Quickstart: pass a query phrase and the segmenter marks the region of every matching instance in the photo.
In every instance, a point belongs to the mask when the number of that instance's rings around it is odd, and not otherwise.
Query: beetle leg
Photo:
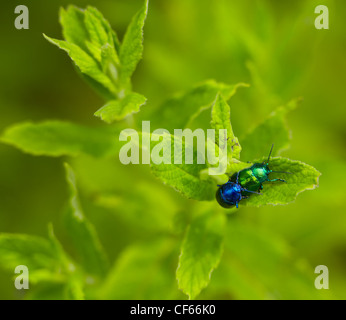
[[[276,182],[274,181],[287,182],[285,180],[281,179],[271,179],[273,180],[268,180],[268,182]]]

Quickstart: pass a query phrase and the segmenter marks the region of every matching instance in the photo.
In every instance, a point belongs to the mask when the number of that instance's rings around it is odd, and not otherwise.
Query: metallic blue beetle
[[[242,192],[246,192],[258,194],[262,194],[257,192],[248,190],[243,187],[238,183],[239,173],[238,171],[236,182],[233,182],[229,180],[228,182],[222,185],[218,185],[218,189],[216,193],[216,198],[218,202],[222,207],[227,208],[233,207],[235,205],[238,209],[238,205],[241,200],[249,197],[245,195],[242,195]]]

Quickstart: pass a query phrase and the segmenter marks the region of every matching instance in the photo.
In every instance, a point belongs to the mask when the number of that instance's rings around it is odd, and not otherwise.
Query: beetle
[[[239,203],[242,199],[247,198],[248,198],[248,195],[243,195],[244,192],[249,193],[251,193],[260,194],[260,193],[253,191],[248,190],[242,186],[238,183],[239,173],[238,171],[235,182],[229,180],[228,182],[222,185],[218,185],[218,189],[216,193],[216,198],[218,202],[222,207],[226,208],[230,208],[234,206],[235,205],[237,209],[239,204]]]
[[[246,189],[243,193],[244,196],[249,195],[248,191],[259,191],[263,189],[263,183],[267,181],[270,182],[280,181],[281,182],[287,182],[283,179],[278,178],[274,179],[269,179],[269,173],[286,173],[291,174],[290,172],[274,171],[269,168],[269,163],[274,144],[272,144],[270,152],[267,161],[260,163],[255,163],[250,167],[233,174],[230,179],[230,182],[239,183],[242,187]]]

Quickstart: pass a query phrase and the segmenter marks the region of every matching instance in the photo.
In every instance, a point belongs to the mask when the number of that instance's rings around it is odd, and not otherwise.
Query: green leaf
[[[128,27],[124,37],[121,45],[120,50],[119,56],[121,64],[121,80],[124,84],[130,78],[142,56],[143,48],[143,29],[148,10],[148,0],[145,0],[143,7],[136,13]]]
[[[88,50],[94,59],[98,61],[99,62],[101,62],[101,50],[98,45],[95,44],[89,41],[86,41],[85,43]]]
[[[106,74],[115,82],[117,81],[118,77],[119,60],[115,45],[113,40],[113,36],[111,27],[98,10],[89,6],[85,12],[84,22],[90,36],[90,41],[86,42],[88,49],[93,55],[95,59],[101,63],[103,72]]]
[[[79,201],[74,172],[70,166],[65,162],[66,178],[69,188],[69,206],[65,216],[66,228],[74,244],[81,259],[82,264],[86,271],[92,274],[100,276],[104,276],[108,267],[108,263],[94,226],[92,225],[84,215],[81,207]]]
[[[77,270],[77,267],[66,254],[62,246],[56,237],[54,233],[52,224],[49,224],[48,229],[49,239],[63,266],[68,272],[68,278],[65,285],[65,298],[71,300],[84,300],[83,282],[83,278],[79,268]]]
[[[93,43],[100,48],[101,47],[105,44],[108,43],[112,43],[108,40],[110,40],[108,36],[108,32],[104,29],[102,21],[94,13],[95,8],[89,7],[84,11],[84,20],[85,26],[89,34],[89,37],[92,43]]]
[[[210,280],[211,274],[218,265],[223,251],[223,244],[225,217],[220,214],[213,214],[213,212],[208,212],[196,218],[190,225],[184,238],[179,259],[179,265],[176,274],[179,287],[184,293],[188,295],[190,299],[195,299],[202,289],[206,287]]]
[[[160,237],[159,239],[154,242],[141,243],[129,246],[121,253],[108,275],[99,291],[98,298],[103,299],[112,299],[116,300],[121,299],[144,299],[148,300],[155,299],[179,299],[183,298],[177,290],[175,280],[172,274],[174,274],[174,265],[176,258],[177,251],[175,247],[175,242],[170,239]]]
[[[163,181],[165,183],[182,193],[185,197],[197,200],[210,200],[214,199],[216,187],[216,183],[210,178],[201,179],[200,172],[209,166],[205,163],[197,164],[198,158],[201,154],[193,145],[190,141],[185,141],[172,135],[165,133],[163,135],[157,134],[148,134],[143,132],[140,136],[146,139],[152,139],[150,146],[151,154],[151,167],[153,174]],[[171,150],[171,154],[165,154],[163,151],[162,162],[159,165],[157,152],[153,152],[153,148],[158,147],[158,143],[163,150]],[[186,151],[192,155],[192,164],[186,163],[185,158]],[[174,159],[175,148],[180,148],[175,152],[180,163]]]
[[[3,268],[14,272],[15,268],[20,265],[25,265],[29,269],[30,282],[35,283],[44,281],[45,282],[60,282],[65,281],[65,277],[66,265],[57,251],[55,246],[49,241],[43,238],[35,236],[20,234],[14,234],[2,233],[0,236],[0,264]]]
[[[286,117],[288,113],[296,108],[300,100],[299,98],[291,101],[286,105],[278,108],[264,121],[247,134],[243,139],[241,139],[243,148],[242,155],[242,159],[246,160],[250,160],[262,157],[269,151],[271,145],[274,143],[273,155],[279,154],[284,149],[288,148],[291,139],[290,132],[287,126]]]
[[[99,11],[95,8],[88,6],[86,11],[73,6],[69,6],[66,11],[61,7],[60,14],[60,21],[63,28],[63,34],[66,41],[79,47],[84,51],[90,53],[95,61],[101,64],[103,72],[106,78],[99,75],[95,78],[93,74],[84,73],[79,70],[80,74],[85,80],[92,87],[106,100],[114,99],[115,95],[113,90],[119,90],[117,83],[119,68],[119,61],[118,54],[120,46],[118,38],[108,22]],[[114,82],[114,87],[109,85],[108,77]],[[101,77],[105,79],[100,81]]]
[[[25,265],[32,270],[48,268],[52,267],[57,261],[55,253],[52,249],[50,242],[43,238],[29,235],[16,234],[0,233],[0,254],[1,258],[0,262],[2,266],[7,269],[12,270],[18,265]]]
[[[58,259],[64,267],[65,270],[67,270],[71,271],[75,269],[75,267],[73,263],[64,250],[61,244],[54,234],[53,225],[50,223],[48,226],[48,235],[50,243],[53,249],[53,252],[55,252],[58,258]]]
[[[115,82],[118,80],[118,70],[117,66],[119,65],[119,59],[113,47],[107,43],[103,46],[101,48],[100,54],[101,64],[104,72]]]
[[[113,154],[118,150],[119,143],[116,137],[116,129],[105,127],[88,127],[61,121],[46,121],[36,124],[29,122],[19,123],[7,128],[1,137],[1,141],[14,146],[23,151],[34,155],[57,156],[61,156],[65,155],[74,156],[83,153],[98,157]]]
[[[96,8],[89,6],[84,10],[79,9],[73,6],[69,6],[67,10],[61,9],[60,15],[60,19],[63,29],[63,33],[66,41],[53,39],[44,35],[47,40],[67,52],[70,57],[74,62],[78,70],[84,79],[103,97],[107,100],[110,100],[105,107],[99,110],[96,114],[101,116],[105,121],[110,122],[121,119],[130,113],[137,112],[146,99],[142,96],[138,94],[129,92],[131,86],[130,81],[130,77],[142,55],[143,27],[148,7],[148,0],[145,5],[136,15],[129,26],[121,46],[117,36],[108,22]]]
[[[114,93],[109,90],[101,84],[89,76],[85,74],[84,74],[77,68],[75,68],[76,71],[83,80],[101,96],[105,101],[112,100],[116,97],[115,96]],[[102,51],[101,53],[97,52],[96,54],[102,54]],[[102,60],[102,57],[99,58]]]
[[[221,137],[224,143],[227,138],[227,148],[228,158],[230,159],[234,157],[239,160],[240,156],[241,148],[238,139],[234,134],[232,129],[230,111],[230,107],[221,95],[217,95],[216,100],[212,108],[211,120],[211,124],[212,128],[216,130],[215,137],[216,135],[216,144],[220,147],[220,138],[218,134],[220,129],[227,129],[227,137]]]
[[[86,42],[92,43],[99,49],[107,43],[114,47],[116,52],[119,52],[120,44],[116,34],[112,29],[109,23],[96,8],[89,6],[84,10],[70,4],[65,11],[64,7],[60,9],[60,20],[63,30],[63,35],[65,40],[78,46],[85,51],[89,51]]]
[[[78,46],[73,43],[61,40],[54,39],[44,35],[47,40],[61,49],[67,52],[70,57],[74,62],[81,72],[86,75],[98,82],[115,95],[116,95],[117,91],[115,85],[108,76],[104,74],[99,65],[90,55]]]
[[[70,4],[67,9],[61,8],[60,11],[60,23],[61,23],[65,40],[76,45],[85,51],[88,50],[85,43],[89,37],[88,32],[84,24],[84,11]]]
[[[269,164],[270,169],[274,171],[280,171],[289,172],[292,174],[278,173],[271,173],[269,176],[270,179],[280,178],[286,180],[286,183],[278,181],[276,182],[265,182],[263,185],[264,188],[261,195],[253,195],[247,199],[242,200],[242,204],[250,206],[260,206],[269,204],[274,205],[283,204],[287,204],[294,201],[298,194],[306,190],[311,190],[318,187],[318,180],[321,174],[321,173],[311,166],[299,161],[292,160],[285,158],[277,157],[275,158],[271,158]],[[262,159],[257,162],[262,162],[268,159],[264,158]]]
[[[239,87],[245,87],[249,85],[241,83],[233,85],[228,85],[223,83],[219,83],[214,80],[208,80],[197,85],[188,91],[178,95],[168,100],[160,107],[158,116],[160,123],[164,121],[168,124],[164,127],[168,130],[171,131],[177,128],[184,128],[189,127],[189,123],[193,121],[202,111],[210,108],[215,100],[218,93],[219,93],[224,97],[227,102],[236,92]]]
[[[86,12],[87,10],[89,14],[91,14],[98,19],[97,25],[100,25],[101,22],[103,28],[105,32],[108,36],[108,42],[111,46],[115,48],[116,51],[119,55],[120,49],[120,43],[116,33],[112,28],[108,21],[105,19],[101,12],[94,7],[90,6],[88,6]],[[106,43],[102,43],[103,46]]]
[[[95,116],[99,117],[106,122],[109,123],[120,120],[129,115],[133,113],[138,112],[140,107],[146,102],[146,98],[140,94],[132,92],[127,95],[121,100],[111,100],[104,106],[96,112],[95,111]]]

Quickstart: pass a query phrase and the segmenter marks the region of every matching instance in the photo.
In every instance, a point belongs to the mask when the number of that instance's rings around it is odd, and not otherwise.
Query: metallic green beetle
[[[239,176],[237,172],[231,176],[230,181],[235,182],[238,175],[238,183],[245,189],[252,191],[259,191],[263,189],[263,183],[267,181],[270,182],[280,181],[281,182],[287,182],[282,179],[269,179],[269,174],[273,172],[278,173],[288,173],[290,172],[274,171],[269,168],[269,162],[272,151],[274,145],[272,145],[268,158],[267,162],[259,163],[254,163],[251,167],[243,169],[244,170],[239,171]],[[245,190],[243,195],[250,195]]]

